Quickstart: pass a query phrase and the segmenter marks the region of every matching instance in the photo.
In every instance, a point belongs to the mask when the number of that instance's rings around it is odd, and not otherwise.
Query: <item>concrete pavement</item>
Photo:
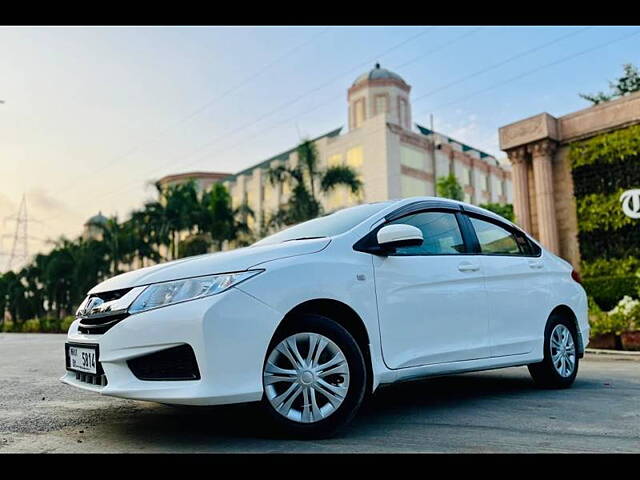
[[[567,390],[538,390],[533,384],[525,367],[438,378],[391,386],[380,390],[345,431],[335,438],[319,441],[295,441],[270,437],[256,409],[250,405],[220,407],[176,408],[151,403],[114,399],[74,389],[57,381],[64,371],[63,347],[65,336],[48,334],[0,334],[0,452],[415,452],[640,452],[640,360],[603,355],[590,355],[582,361],[575,386]]]

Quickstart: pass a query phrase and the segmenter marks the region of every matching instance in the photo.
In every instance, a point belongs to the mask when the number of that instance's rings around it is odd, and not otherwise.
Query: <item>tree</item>
[[[480,207],[491,211],[507,219],[508,220],[513,222],[515,218],[514,213],[513,205],[511,204],[487,203],[485,204],[481,204]]]
[[[623,75],[614,81],[609,83],[610,89],[610,93],[608,94],[601,92],[594,94],[579,94],[580,97],[591,102],[595,105],[617,98],[627,95],[634,92],[640,91],[640,73],[637,67],[630,63],[623,65]]]
[[[322,206],[317,196],[318,191],[326,194],[331,192],[339,186],[344,186],[350,189],[353,194],[358,194],[362,189],[362,183],[354,169],[348,166],[339,165],[330,167],[323,170],[318,167],[318,152],[315,144],[309,140],[304,140],[297,148],[298,162],[295,167],[281,165],[268,170],[268,178],[272,185],[287,183],[291,189],[291,194],[286,204],[280,207],[270,218],[270,226],[279,227],[283,225],[290,225],[314,218],[322,213]]]
[[[212,245],[212,241],[210,235],[206,234],[197,234],[189,236],[180,242],[178,250],[179,258],[183,258],[207,253]]]
[[[197,189],[194,180],[164,188],[157,186],[161,197],[161,202],[164,208],[164,221],[169,235],[170,243],[169,247],[172,260],[177,258],[178,250],[179,236],[180,232],[185,231],[192,233],[197,225],[199,214],[199,205]]]
[[[450,175],[440,177],[437,181],[437,192],[438,196],[455,200],[462,201],[464,197],[462,188],[458,182],[456,176],[453,174],[448,174]]]
[[[222,250],[225,241],[236,241],[242,243],[243,238],[249,236],[251,232],[247,220],[254,217],[254,213],[245,201],[235,209],[232,206],[231,197],[226,187],[219,183],[215,183],[208,192],[204,193],[200,199],[199,216],[197,220],[199,233],[209,233],[217,250]]]

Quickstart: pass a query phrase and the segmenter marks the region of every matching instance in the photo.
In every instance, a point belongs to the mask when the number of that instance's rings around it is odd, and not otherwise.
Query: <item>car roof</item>
[[[391,216],[396,217],[403,214],[403,210],[412,210],[418,204],[422,204],[425,209],[430,208],[450,208],[466,212],[479,214],[496,220],[521,230],[517,225],[505,218],[491,211],[481,207],[464,202],[441,197],[429,196],[417,196],[407,198],[397,199],[392,203],[393,209],[387,212],[385,217]]]

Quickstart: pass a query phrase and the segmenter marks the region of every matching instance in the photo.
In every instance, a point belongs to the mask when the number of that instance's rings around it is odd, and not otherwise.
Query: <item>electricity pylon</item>
[[[29,257],[28,248],[28,218],[26,200],[25,194],[23,194],[18,211],[17,215],[9,218],[15,220],[15,231],[13,237],[13,243],[9,254],[9,258],[7,264],[6,271],[10,271],[13,265],[21,265],[27,262]]]

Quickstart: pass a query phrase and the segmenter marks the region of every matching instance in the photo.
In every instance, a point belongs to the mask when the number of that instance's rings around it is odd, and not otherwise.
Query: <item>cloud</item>
[[[458,141],[493,155],[497,158],[504,156],[499,147],[498,136],[497,130],[491,128],[484,123],[480,121],[477,114],[468,112],[456,111],[456,117],[462,120],[452,122],[448,121],[443,122],[442,127],[435,130],[441,131],[446,135]]]
[[[53,214],[75,214],[72,210],[60,200],[54,197],[42,187],[35,187],[27,192],[27,199],[29,206],[44,213]]]

